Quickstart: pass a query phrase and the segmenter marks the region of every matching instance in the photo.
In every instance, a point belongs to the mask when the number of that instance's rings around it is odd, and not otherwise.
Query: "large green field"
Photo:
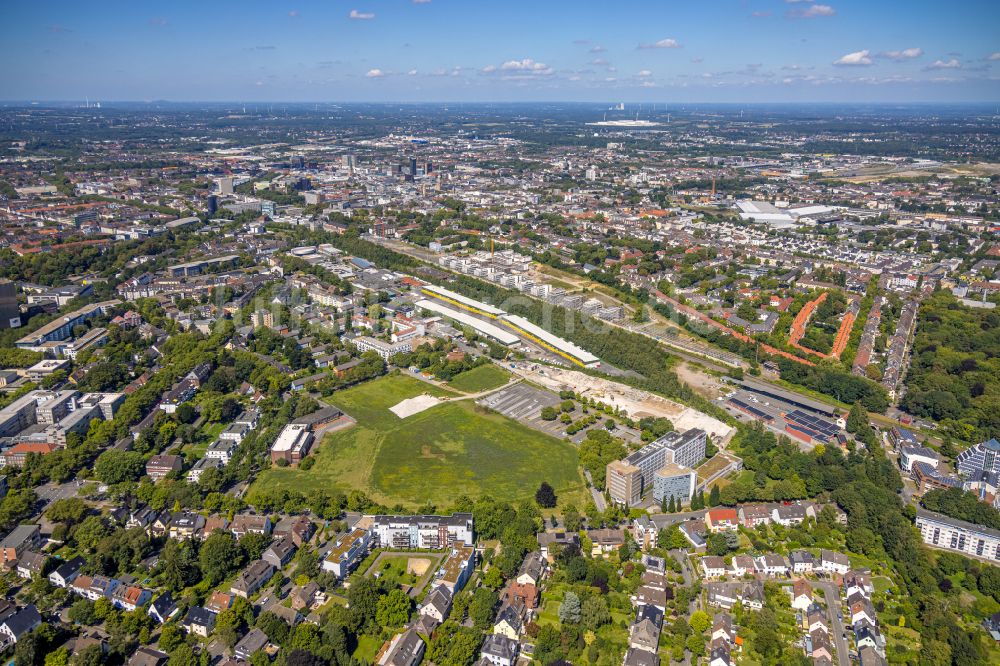
[[[454,389],[468,393],[476,393],[500,387],[508,382],[510,375],[503,369],[493,364],[479,366],[456,375],[448,384]]]
[[[334,394],[330,400],[358,421],[355,426],[328,434],[313,451],[317,461],[308,472],[295,468],[272,468],[261,474],[254,488],[280,487],[307,493],[314,490],[361,490],[380,503],[390,506],[399,503],[414,509],[428,501],[444,508],[450,506],[459,495],[478,496],[488,494],[500,499],[513,500],[532,497],[540,482],[547,480],[561,497],[580,501],[584,491],[575,447],[475,405],[471,399],[441,404],[402,420],[388,410],[402,400],[427,393],[442,397],[455,395],[406,375],[391,375]]]

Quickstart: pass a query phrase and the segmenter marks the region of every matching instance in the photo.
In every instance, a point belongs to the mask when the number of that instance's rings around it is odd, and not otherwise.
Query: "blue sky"
[[[572,0],[499,1],[479,0],[200,0],[149,1],[3,0],[0,16],[0,98],[8,100],[90,100],[261,101],[448,101],[849,102],[1000,101],[1000,0],[662,0],[645,2]]]

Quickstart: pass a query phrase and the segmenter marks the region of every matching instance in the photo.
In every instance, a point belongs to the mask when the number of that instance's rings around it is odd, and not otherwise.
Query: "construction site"
[[[535,384],[554,392],[570,390],[585,398],[591,398],[622,410],[633,420],[649,417],[669,419],[678,431],[699,428],[709,434],[716,443],[725,445],[735,432],[734,428],[709,415],[659,396],[622,384],[576,371],[528,363],[512,369],[515,374]]]

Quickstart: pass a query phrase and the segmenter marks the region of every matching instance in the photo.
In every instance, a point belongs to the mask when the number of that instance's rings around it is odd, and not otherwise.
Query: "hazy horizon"
[[[43,3],[14,0],[5,3],[0,55],[7,66],[0,73],[0,89],[5,100],[157,100],[295,102],[540,102],[633,100],[637,103],[839,103],[990,103],[1000,101],[1000,3],[975,0],[951,2],[870,3],[863,0],[720,0],[714,3],[641,1],[622,6],[554,0],[544,3],[510,0],[501,6],[455,0],[364,0],[350,3],[313,1],[136,3],[112,0],[96,4],[55,0]]]

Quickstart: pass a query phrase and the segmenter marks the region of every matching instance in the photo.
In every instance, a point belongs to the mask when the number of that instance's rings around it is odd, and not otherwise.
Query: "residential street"
[[[831,581],[814,581],[813,586],[823,589],[831,621],[832,638],[837,654],[838,666],[850,666],[850,643],[844,638],[845,630],[844,625],[839,613],[842,606],[839,586]]]

